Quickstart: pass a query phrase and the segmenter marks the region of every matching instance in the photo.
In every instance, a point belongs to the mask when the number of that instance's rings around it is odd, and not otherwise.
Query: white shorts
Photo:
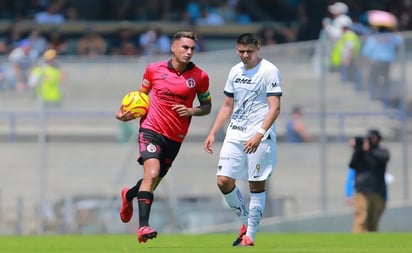
[[[227,141],[225,140],[222,146],[219,159],[217,171],[217,175],[225,176],[236,179],[248,181],[265,181],[271,176],[276,164],[276,142],[270,139],[266,139],[261,142],[255,153],[248,154],[243,151],[244,148],[243,143],[238,143]]]

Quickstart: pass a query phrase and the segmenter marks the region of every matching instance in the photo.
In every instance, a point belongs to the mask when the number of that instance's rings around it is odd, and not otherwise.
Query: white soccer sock
[[[240,218],[243,224],[247,224],[248,218],[248,210],[246,206],[245,200],[243,195],[237,186],[235,186],[234,190],[227,194],[223,195],[227,203],[234,214]]]
[[[262,192],[260,193],[251,193],[251,199],[249,205],[249,214],[247,231],[246,235],[250,237],[254,242],[255,240],[255,236],[258,230],[259,230],[259,226],[264,210],[266,202],[266,192]]]

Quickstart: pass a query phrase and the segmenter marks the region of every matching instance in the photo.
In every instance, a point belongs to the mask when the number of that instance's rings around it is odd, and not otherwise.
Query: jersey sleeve
[[[154,73],[153,69],[154,69],[152,64],[150,64],[146,67],[145,72],[144,72],[142,81],[141,86],[146,89],[151,90],[152,86],[153,73]]]
[[[228,76],[224,89],[224,93],[226,96],[233,97],[234,95],[233,81],[233,77],[235,74],[234,66],[230,71],[228,75]]]
[[[273,68],[269,71],[267,73],[267,78],[268,76],[266,90],[267,96],[280,96],[282,95],[281,80],[281,75],[279,70],[277,67],[273,66]]]
[[[201,77],[201,84],[199,90],[198,89],[197,94],[198,100],[202,103],[203,103],[211,101],[211,97],[209,89],[209,77],[206,72],[202,72]]]

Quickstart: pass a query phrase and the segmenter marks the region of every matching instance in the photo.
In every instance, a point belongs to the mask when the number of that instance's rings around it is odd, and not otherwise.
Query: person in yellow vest
[[[332,56],[337,66],[339,66],[341,78],[342,82],[354,82],[356,90],[360,90],[362,88],[360,67],[359,64],[359,58],[360,54],[361,44],[359,37],[356,33],[351,30],[352,22],[350,19],[341,21],[343,22],[339,25],[342,27],[342,35],[335,44],[332,52],[333,52]]]
[[[61,86],[63,79],[63,75],[62,71],[56,61],[57,56],[57,52],[53,49],[49,49],[44,52],[43,57],[44,63],[34,68],[31,72],[28,84],[31,87],[35,89],[36,98],[43,102],[48,107],[53,107],[60,106],[62,101],[63,95],[62,96]]]

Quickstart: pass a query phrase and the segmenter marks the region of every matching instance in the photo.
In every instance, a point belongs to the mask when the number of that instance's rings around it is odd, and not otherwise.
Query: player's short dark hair
[[[254,44],[252,45],[257,46],[259,45],[259,43],[258,41],[252,33],[242,33],[237,39],[237,44],[246,45]]]
[[[176,40],[183,38],[188,38],[194,40],[192,41],[197,41],[197,37],[195,33],[190,31],[179,31],[181,32],[176,32],[173,37],[172,40],[173,43]]]

